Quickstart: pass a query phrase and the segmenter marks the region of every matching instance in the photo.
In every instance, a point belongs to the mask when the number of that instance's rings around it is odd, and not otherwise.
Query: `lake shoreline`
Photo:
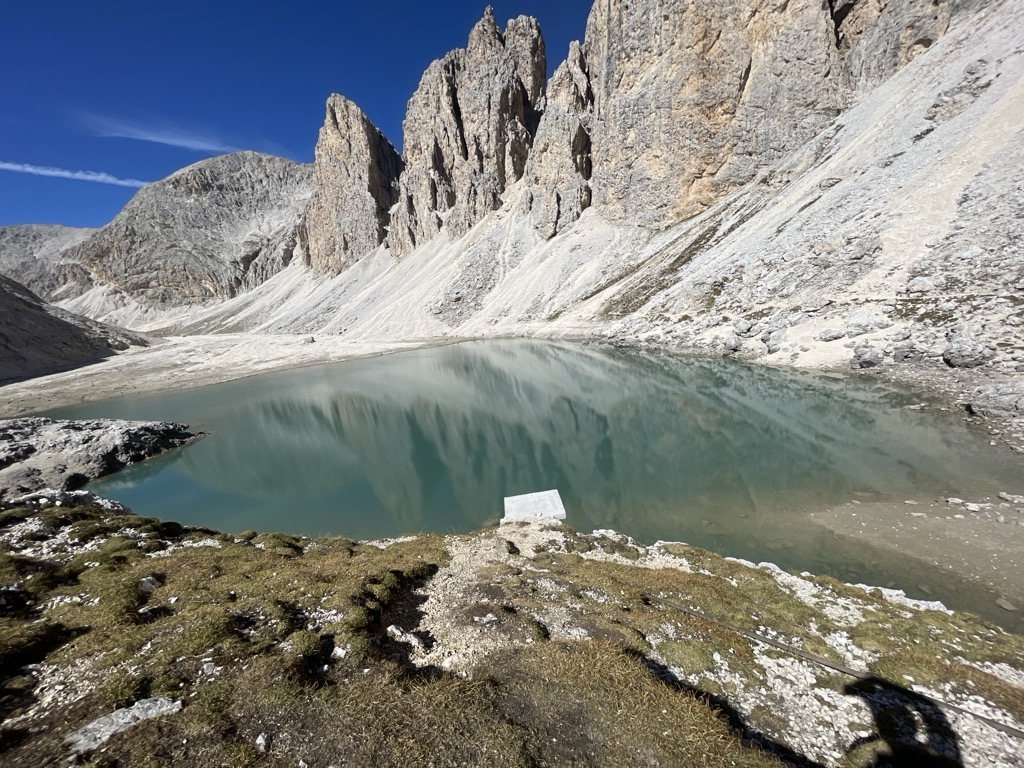
[[[689,349],[655,343],[628,343],[582,332],[566,334],[529,333],[503,336],[443,337],[403,340],[355,340],[335,335],[315,336],[303,335],[225,334],[158,338],[149,347],[133,347],[92,365],[16,382],[0,385],[0,419],[30,415],[49,409],[124,396],[162,393],[197,388],[259,375],[480,340],[526,339],[565,341],[649,350],[685,356],[714,357],[706,348]],[[820,373],[845,378],[867,379],[916,389],[932,398],[936,407],[972,414],[975,420],[985,424],[994,439],[1009,446],[1014,452],[1024,454],[1024,413],[970,408],[974,393],[979,387],[1020,380],[982,369],[950,369],[937,363],[910,363],[864,370],[838,368],[814,357],[797,364],[739,357],[734,358],[751,365]]]
[[[263,336],[238,335],[166,339],[147,349],[131,350],[94,366],[0,387],[0,414],[13,415],[116,397],[179,391],[270,373],[380,356],[404,351],[456,344],[475,339],[438,339],[393,343],[350,341],[339,337]],[[1012,557],[1000,548],[1005,541],[1024,552],[1024,527],[1017,524],[1017,508],[1009,508],[1002,523],[971,525],[976,515],[954,518],[941,523],[922,516],[927,505],[945,500],[914,497],[923,506],[912,508],[901,499],[890,502],[857,505],[859,518],[852,524],[849,515],[854,500],[828,508],[809,509],[808,520],[820,529],[901,556],[913,556],[940,570],[952,571],[991,590],[988,601],[1001,600],[1017,609],[1014,619],[1024,607],[1016,596],[1024,593],[1024,583]],[[825,375],[861,379],[866,376],[925,389],[932,397],[929,408],[963,410],[962,399],[970,387],[986,380],[986,375],[959,372],[955,379],[929,372],[925,365],[884,371],[879,375],[824,371]],[[965,415],[975,428],[991,431],[994,440],[1012,436],[1012,424]],[[999,492],[1024,493],[1024,488],[992,488],[987,496],[994,499]],[[973,546],[962,547],[963,533],[968,532]],[[994,567],[1000,578],[993,578],[992,553],[1000,552]],[[914,537],[913,525],[929,533]],[[998,618],[1006,610],[998,607],[993,614]],[[906,517],[912,524],[902,525]]]

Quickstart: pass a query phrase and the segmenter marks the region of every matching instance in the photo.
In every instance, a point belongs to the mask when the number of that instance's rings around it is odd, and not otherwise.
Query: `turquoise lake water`
[[[969,431],[958,416],[908,408],[921,398],[882,386],[720,360],[683,357],[571,343],[507,340],[465,343],[256,377],[196,390],[89,404],[47,414],[68,418],[103,417],[182,421],[210,435],[186,448],[91,484],[90,489],[126,503],[139,513],[235,532],[250,529],[374,538],[421,531],[463,532],[498,523],[506,496],[558,488],[568,513],[567,523],[580,531],[611,527],[649,544],[658,539],[684,541],[738,557],[913,589],[914,577],[863,548],[808,527],[804,512],[850,501],[989,494],[1020,476],[1020,465]]]

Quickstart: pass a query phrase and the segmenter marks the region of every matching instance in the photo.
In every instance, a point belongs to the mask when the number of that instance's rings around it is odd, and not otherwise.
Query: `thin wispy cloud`
[[[227,144],[216,137],[172,126],[147,125],[93,115],[85,115],[81,118],[86,128],[99,137],[121,138],[187,149],[200,152],[221,153],[238,152],[240,148]]]
[[[53,167],[0,161],[0,170],[39,176],[68,179],[126,187],[137,188],[143,187],[150,182],[119,178],[103,172],[69,170]]]

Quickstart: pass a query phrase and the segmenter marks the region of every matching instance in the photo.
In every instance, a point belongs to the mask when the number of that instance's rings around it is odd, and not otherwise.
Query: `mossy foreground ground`
[[[937,765],[1015,764],[1024,741],[964,714],[927,712],[909,690],[910,682],[1018,728],[1024,719],[1024,641],[968,617],[894,604],[877,593],[752,567],[681,545],[644,548],[622,537],[527,527],[456,537],[423,536],[377,544],[330,538],[312,541],[279,534],[228,535],[99,510],[50,508],[39,511],[9,510],[0,517],[0,765],[12,766],[83,765],[99,766],[586,765],[746,766],[899,764],[900,757]],[[178,712],[136,723],[94,748],[76,754],[67,737],[114,710],[157,696],[183,704]],[[854,680],[658,602],[657,598],[678,602],[723,622],[773,637],[839,664],[854,664],[883,680],[873,694],[849,687]],[[899,719],[916,707],[916,727]]]

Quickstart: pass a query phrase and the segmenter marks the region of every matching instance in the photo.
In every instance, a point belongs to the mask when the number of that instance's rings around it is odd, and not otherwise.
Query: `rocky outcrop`
[[[430,65],[409,103],[404,124],[404,157],[406,168],[400,180],[398,202],[392,212],[388,245],[393,254],[404,255],[433,238],[444,228],[452,238],[459,238],[484,216],[501,205],[501,193],[524,174],[540,116],[546,68],[544,43],[536,20],[522,16],[509,22],[505,31],[499,29],[489,6],[484,17],[471,31],[467,48],[456,50]]]
[[[90,481],[184,444],[200,435],[188,431],[187,425],[168,422],[96,421],[56,421],[44,418],[23,418],[0,421],[0,496],[25,494],[45,488],[60,490],[75,490]]]
[[[147,343],[144,338],[121,329],[85,318],[47,304],[23,286],[5,277],[0,277],[0,382],[28,378],[92,363],[109,356],[132,345],[143,345]]]
[[[851,0],[833,0],[833,14],[837,46],[844,56],[852,82],[860,90],[878,85],[930,46],[946,32],[950,21],[952,0]]]
[[[1024,381],[1017,380],[986,385],[975,388],[968,399],[966,406],[971,413],[1024,421]]]
[[[306,253],[307,263],[320,273],[335,274],[382,243],[390,220],[390,210],[397,199],[397,182],[402,166],[401,158],[389,142],[356,105],[335,93],[328,99],[325,122],[320,131],[314,167],[314,190],[299,230],[299,241]]]
[[[213,299],[225,299],[254,287],[289,264],[294,254],[298,221],[312,191],[310,167],[252,152],[244,152],[204,160],[141,189],[112,222],[78,245],[63,252],[63,259],[81,265],[88,273],[87,282],[63,290],[80,294],[95,286],[110,287],[126,299],[151,307],[172,307]]]

